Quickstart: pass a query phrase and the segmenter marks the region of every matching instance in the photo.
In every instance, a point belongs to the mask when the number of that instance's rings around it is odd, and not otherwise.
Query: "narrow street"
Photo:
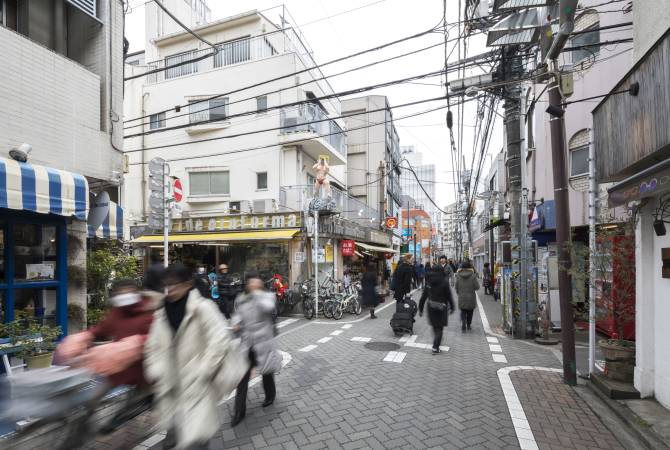
[[[221,432],[210,445],[210,449],[282,449],[361,448],[384,449],[466,448],[509,449],[517,448],[606,449],[625,448],[568,386],[564,385],[557,370],[561,365],[553,353],[542,347],[493,334],[483,323],[480,307],[476,311],[472,331],[462,333],[457,312],[450,316],[441,354],[431,355],[432,331],[425,318],[417,317],[413,336],[394,337],[388,323],[396,304],[388,301],[378,309],[379,320],[370,320],[365,314],[360,317],[345,315],[341,321],[325,320],[308,321],[299,317],[280,318],[279,346],[285,354],[285,366],[277,378],[278,398],[272,406],[262,409],[263,391],[258,379],[250,390],[246,420],[233,429],[230,425],[233,409],[232,399],[221,404]],[[158,431],[146,432],[152,421],[142,417],[113,435],[99,441],[91,449],[119,448],[121,438],[129,449],[161,449],[164,435]],[[480,301],[486,302],[489,314],[495,310],[492,299],[481,294]],[[486,317],[489,324],[497,319]]]

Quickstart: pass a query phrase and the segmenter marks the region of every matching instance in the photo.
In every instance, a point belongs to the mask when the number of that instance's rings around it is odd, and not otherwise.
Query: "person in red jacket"
[[[157,300],[163,295],[157,289],[141,291],[133,280],[120,280],[114,283],[110,302],[113,307],[102,321],[88,330],[69,336],[59,345],[56,354],[58,360],[66,364],[73,360],[97,374],[105,377],[110,386],[130,385],[143,387],[147,385],[143,369],[143,347],[149,333]],[[102,345],[92,346],[94,341],[113,341]],[[153,278],[149,273],[147,278]]]

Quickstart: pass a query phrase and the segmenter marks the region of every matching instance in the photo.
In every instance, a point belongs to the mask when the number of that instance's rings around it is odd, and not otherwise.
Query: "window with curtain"
[[[578,33],[571,38],[569,47],[574,47],[589,46],[571,52],[573,64],[578,64],[587,60],[594,55],[599,53],[600,31],[597,29],[600,27],[598,13],[594,10],[589,10],[580,15],[576,22],[574,31]]]
[[[166,117],[165,112],[161,112],[163,113],[154,114],[150,115],[150,129],[157,129],[162,128],[166,126]]]
[[[224,195],[229,195],[230,191],[230,182],[229,171],[198,171],[198,172],[189,172],[189,194],[193,196]]]
[[[262,96],[256,97],[257,107],[257,111],[258,113],[262,113],[266,111],[267,109],[267,96],[263,95],[265,96]]]
[[[268,185],[267,176],[267,172],[258,172],[257,175],[257,189],[267,189]]]
[[[570,162],[570,176],[573,177],[587,175],[589,170],[588,152],[589,148],[589,135],[588,130],[584,129],[574,134],[569,142]]]
[[[225,120],[228,116],[228,110],[229,100],[227,96],[222,98],[212,99],[208,101],[192,100],[189,103],[189,122],[193,124],[194,123],[209,121],[218,121]]]

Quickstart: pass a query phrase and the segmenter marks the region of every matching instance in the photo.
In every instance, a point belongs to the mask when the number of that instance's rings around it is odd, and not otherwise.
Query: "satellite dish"
[[[23,163],[27,162],[29,153],[32,151],[32,146],[26,143],[20,144],[20,146],[12,148],[9,152],[9,156],[13,159],[19,162],[23,162]]]

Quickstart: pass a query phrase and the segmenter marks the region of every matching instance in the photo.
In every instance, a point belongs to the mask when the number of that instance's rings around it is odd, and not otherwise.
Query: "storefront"
[[[294,270],[295,252],[300,253],[301,242],[294,237],[300,232],[301,221],[300,214],[276,213],[278,214],[213,216],[172,220],[169,238],[169,261],[179,261],[194,269],[204,266],[208,272],[214,270],[219,264],[224,263],[228,265],[232,274],[238,274],[241,278],[247,270],[258,270],[263,279],[269,279],[273,274],[277,273],[290,280]],[[137,256],[143,257],[145,266],[163,261],[163,235],[143,235],[132,240]]]
[[[75,254],[81,251],[75,243],[81,244],[78,234],[83,233],[83,248],[85,253],[86,220],[88,209],[88,183],[82,175],[1,158],[0,159],[0,322],[13,321],[19,313],[24,312],[38,317],[45,323],[61,326],[64,333],[67,333],[68,267],[83,269],[81,262],[76,260]],[[85,297],[76,299],[85,304]]]

